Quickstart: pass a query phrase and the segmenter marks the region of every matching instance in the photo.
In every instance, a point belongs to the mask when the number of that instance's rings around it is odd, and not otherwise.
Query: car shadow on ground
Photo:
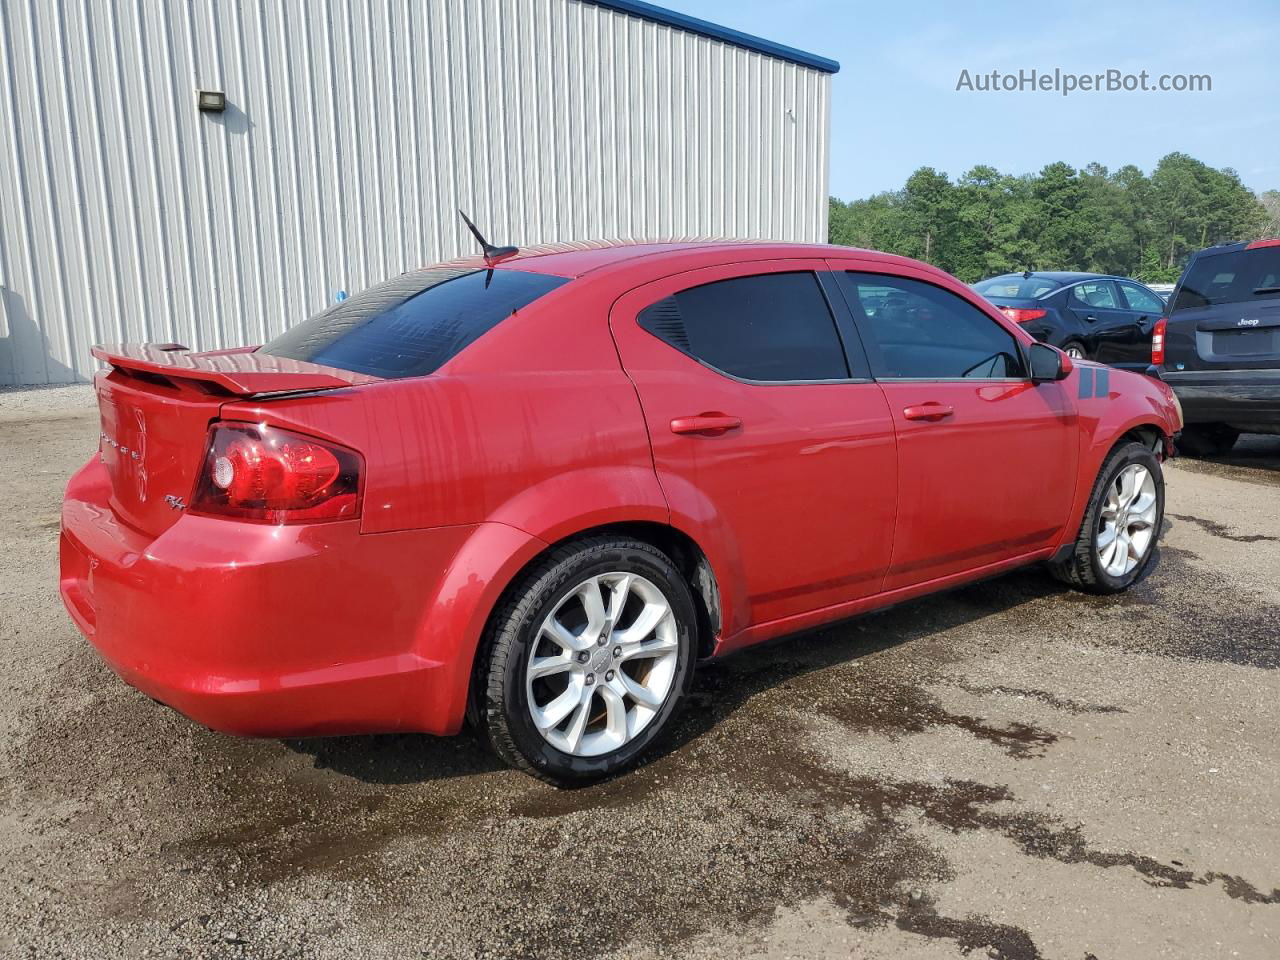
[[[404,785],[490,773],[506,767],[489,748],[483,735],[472,726],[466,726],[457,736],[445,737],[414,733],[293,739],[283,741],[287,748],[299,754],[310,756],[316,769],[327,769],[366,783],[385,785]]]
[[[1185,455],[1174,461],[1179,465],[1200,472],[1240,479],[1254,478],[1270,483],[1280,483],[1280,436],[1256,434],[1243,434],[1227,455],[1215,457],[1190,457]]]
[[[1040,568],[1031,568],[782,638],[725,657],[699,663],[687,706],[675,727],[646,756],[645,765],[679,751],[722,723],[761,692],[786,685],[814,671],[862,660],[888,649],[903,646],[991,617],[1005,615],[1068,590]],[[284,740],[290,750],[313,757],[314,765],[372,784],[408,784],[488,773],[505,767],[487,747],[483,734],[470,726],[454,737],[406,734]],[[1051,615],[1047,612],[1026,614],[1027,627],[1033,629],[1039,616]],[[1142,579],[1152,574],[1161,562],[1158,550]],[[938,651],[938,661],[945,659],[945,652]]]

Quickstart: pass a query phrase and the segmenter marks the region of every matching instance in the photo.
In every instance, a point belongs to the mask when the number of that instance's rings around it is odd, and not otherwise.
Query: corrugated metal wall
[[[69,382],[92,374],[91,344],[116,341],[177,341],[197,350],[262,341],[324,306],[342,289],[353,291],[408,268],[474,251],[454,209],[464,207],[495,242],[706,235],[807,240],[826,239],[828,74],[575,0],[195,0],[1,0],[0,28],[0,384]],[[222,115],[196,112],[195,89],[224,89],[230,106]]]

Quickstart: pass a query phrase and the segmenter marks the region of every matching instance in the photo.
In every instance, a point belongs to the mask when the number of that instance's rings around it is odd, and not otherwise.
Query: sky
[[[927,164],[955,178],[980,163],[1014,174],[1030,173],[1060,159],[1076,167],[1096,161],[1113,170],[1131,162],[1149,173],[1164,154],[1180,150],[1216,168],[1231,167],[1254,191],[1280,189],[1280,0],[1145,4],[1113,0],[1091,4],[965,3],[822,0],[656,0],[671,9],[840,61],[832,86],[831,193],[845,201],[900,187],[912,171]],[[1209,74],[1213,86],[1209,92],[992,92],[956,91],[964,69],[971,75],[1057,69],[1078,74],[1149,71],[1153,83],[1161,74]]]

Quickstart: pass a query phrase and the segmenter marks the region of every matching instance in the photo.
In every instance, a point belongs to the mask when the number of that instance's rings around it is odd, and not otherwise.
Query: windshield
[[[1057,281],[1041,277],[1025,278],[1021,275],[1007,275],[987,279],[973,285],[973,289],[984,296],[1021,299],[1034,299],[1061,287]]]
[[[1280,245],[1250,249],[1241,249],[1215,254],[1203,254],[1196,258],[1181,281],[1171,312],[1208,307],[1212,305],[1280,297]]]
[[[314,363],[384,378],[398,378],[429,375],[507,317],[567,282],[568,278],[508,269],[478,270],[470,268],[438,267],[411,272],[374,286],[293,327],[259,349],[260,353]]]

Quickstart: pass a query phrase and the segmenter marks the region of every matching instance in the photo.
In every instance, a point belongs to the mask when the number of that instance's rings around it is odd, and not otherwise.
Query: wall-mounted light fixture
[[[221,91],[205,90],[197,90],[197,106],[200,112],[220,113],[225,111],[226,105],[225,93]]]

